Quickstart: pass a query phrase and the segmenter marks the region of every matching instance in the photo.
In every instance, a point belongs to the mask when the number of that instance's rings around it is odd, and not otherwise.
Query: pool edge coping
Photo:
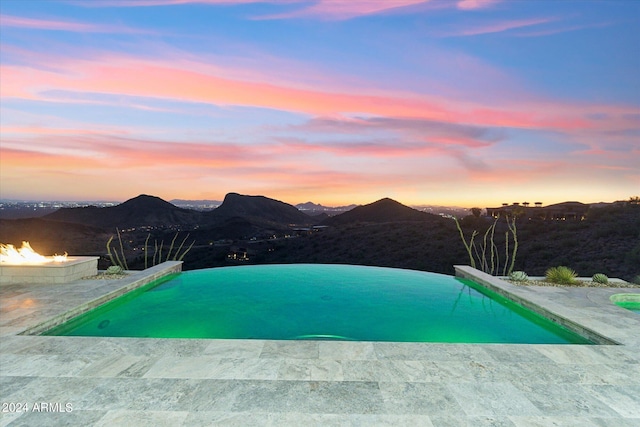
[[[584,324],[587,315],[581,316],[575,312],[575,308],[566,308],[562,306],[552,307],[552,303],[542,305],[532,301],[531,296],[517,286],[467,265],[454,265],[455,276],[471,280],[511,300],[584,337],[592,341],[597,345],[635,345],[635,342],[631,343],[625,342],[625,336],[615,338],[611,337],[611,331],[600,325],[593,323],[588,326]],[[618,293],[634,292],[634,288],[606,288],[609,292]],[[546,302],[550,302],[548,296],[542,296]]]
[[[178,273],[182,271],[182,267],[183,261],[167,261],[144,270],[131,272],[127,278],[135,279],[122,286],[99,297],[70,309],[16,334],[17,335],[39,335],[76,317],[104,304],[132,291],[148,284],[153,281],[174,273]]]

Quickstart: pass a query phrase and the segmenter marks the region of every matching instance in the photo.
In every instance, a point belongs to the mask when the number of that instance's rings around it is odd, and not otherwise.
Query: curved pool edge
[[[617,306],[626,310],[629,310],[635,313],[640,314],[640,293],[620,293],[609,296],[610,301]]]
[[[70,320],[119,297],[155,281],[181,272],[183,261],[167,261],[141,271],[130,271],[126,278],[118,281],[113,285],[121,284],[125,280],[126,284],[109,291],[97,298],[88,301],[69,310],[63,312],[42,322],[37,324],[22,331],[17,335],[39,335]]]
[[[637,292],[635,288],[577,288],[565,287],[517,286],[466,265],[454,265],[457,277],[468,278],[492,290],[589,339],[597,344],[606,345],[640,345],[640,335],[634,332],[640,328],[640,318],[633,312],[624,313],[618,306],[611,304],[609,297],[614,294],[621,294]],[[567,296],[563,299],[571,304],[556,304],[557,295]]]

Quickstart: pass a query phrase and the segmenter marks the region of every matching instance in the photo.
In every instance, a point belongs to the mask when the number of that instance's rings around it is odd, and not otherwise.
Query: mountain
[[[70,255],[94,255],[104,252],[105,244],[109,236],[107,232],[101,228],[80,224],[47,220],[40,218],[26,218],[22,219],[0,219],[0,242],[20,247],[23,241],[29,242],[34,250],[43,255],[62,254],[67,251]]]
[[[254,223],[269,223],[281,225],[309,225],[313,223],[313,219],[293,206],[289,204],[262,196],[254,196],[242,195],[235,193],[230,193],[225,196],[223,203],[217,208],[205,214],[208,219],[215,222],[236,217],[246,218]]]
[[[409,207],[389,198],[384,198],[370,204],[356,207],[351,210],[327,219],[322,222],[323,225],[340,225],[359,222],[361,223],[366,222],[380,223],[385,222],[420,221],[427,221],[441,218],[439,216],[419,211]]]
[[[42,217],[48,220],[63,221],[106,228],[121,227],[154,226],[194,225],[200,222],[202,214],[192,210],[180,208],[155,196],[140,195],[115,206],[100,208],[94,206],[74,208],[62,208],[57,211]]]
[[[178,207],[190,209],[203,210],[210,210],[216,208],[221,205],[222,202],[217,200],[200,199],[194,200],[177,199],[173,199],[168,202]]]

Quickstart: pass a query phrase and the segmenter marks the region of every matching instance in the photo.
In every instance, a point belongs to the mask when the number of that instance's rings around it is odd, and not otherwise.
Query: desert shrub
[[[524,281],[528,280],[528,275],[523,271],[514,271],[509,275],[509,279],[513,281]]]
[[[597,273],[593,275],[592,280],[593,282],[601,284],[607,284],[608,282],[608,278],[605,274],[599,273]]]
[[[575,283],[577,275],[575,271],[565,266],[559,266],[557,267],[553,267],[548,269],[545,274],[546,280],[552,283],[569,285]]]
[[[121,266],[117,265],[111,265],[113,266],[109,266],[106,270],[105,273],[109,275],[113,275],[122,274],[123,272],[123,270]]]

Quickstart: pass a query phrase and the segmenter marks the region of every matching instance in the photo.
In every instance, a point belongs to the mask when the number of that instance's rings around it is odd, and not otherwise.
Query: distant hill
[[[441,218],[439,216],[419,211],[409,207],[389,198],[384,198],[370,204],[356,207],[349,211],[324,220],[321,224],[335,226],[358,222],[363,223],[367,222],[371,223],[417,221],[427,221]]]
[[[47,220],[40,218],[26,218],[24,219],[0,219],[0,242],[20,247],[23,241],[28,241],[35,251],[43,255],[62,254],[67,251],[70,255],[94,255],[104,252],[105,244],[109,236],[102,228],[80,224]]]
[[[94,206],[75,208],[62,208],[57,211],[42,217],[48,220],[62,221],[95,226],[105,228],[119,227],[154,226],[197,225],[201,220],[201,213],[191,210],[177,207],[156,196],[140,195],[118,205],[111,207],[99,208]]]
[[[329,207],[314,203],[309,201],[309,202],[297,204],[295,207],[311,216],[316,216],[323,213],[327,215],[333,215],[344,212],[348,211],[354,208],[359,205],[352,204],[345,206],[333,207]]]
[[[227,220],[231,218],[238,217],[244,218],[250,220],[254,223],[270,223],[282,225],[308,225],[313,223],[314,221],[311,217],[302,212],[292,205],[273,199],[262,196],[254,196],[242,195],[235,193],[230,193],[225,196],[223,203],[217,208],[205,214],[210,221],[218,222],[221,220]]]
[[[217,200],[199,199],[193,200],[177,199],[173,199],[168,202],[176,206],[189,209],[204,210],[210,210],[216,208],[221,205],[222,202]]]

